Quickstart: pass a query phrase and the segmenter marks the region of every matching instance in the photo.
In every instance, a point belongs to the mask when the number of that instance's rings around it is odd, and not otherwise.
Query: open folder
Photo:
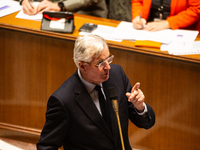
[[[143,40],[137,40],[136,39],[135,46],[142,47],[147,47],[156,48],[160,48],[160,47],[162,43],[158,42]]]

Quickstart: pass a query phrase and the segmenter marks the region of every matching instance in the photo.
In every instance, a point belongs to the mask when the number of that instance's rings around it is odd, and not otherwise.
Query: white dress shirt
[[[102,115],[99,102],[98,95],[98,90],[97,92],[94,88],[96,87],[96,84],[91,83],[87,81],[83,78],[79,69],[78,70],[78,75],[82,82],[85,86],[92,99],[98,110],[101,115]],[[139,113],[136,109],[136,112],[140,115],[144,115],[147,111],[147,107],[145,103],[143,104],[145,104],[145,108],[143,112],[141,113]],[[101,88],[101,89],[105,99],[106,101],[106,97],[102,87],[102,83],[100,84]]]

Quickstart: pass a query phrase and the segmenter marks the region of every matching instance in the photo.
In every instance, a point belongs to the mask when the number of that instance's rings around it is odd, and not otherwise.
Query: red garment
[[[200,0],[171,0],[170,12],[170,16],[168,17],[167,18],[167,22],[168,21],[171,28],[172,29],[187,29],[198,30],[200,34]],[[145,18],[147,21],[150,12],[150,8],[151,6],[152,0],[132,0],[132,19],[139,15],[138,12],[140,10],[142,18]]]

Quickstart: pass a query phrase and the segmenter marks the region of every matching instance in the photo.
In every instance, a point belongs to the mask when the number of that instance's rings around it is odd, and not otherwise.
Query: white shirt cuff
[[[136,112],[140,115],[145,115],[143,114],[147,113],[148,109],[147,111],[147,107],[145,103],[144,102],[145,107],[144,111],[140,113],[138,111]]]

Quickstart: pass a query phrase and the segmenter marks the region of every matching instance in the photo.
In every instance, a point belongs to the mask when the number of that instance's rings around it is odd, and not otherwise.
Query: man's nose
[[[110,70],[111,68],[109,63],[108,62],[107,60],[106,63],[104,64],[106,64],[104,68],[105,69]]]

